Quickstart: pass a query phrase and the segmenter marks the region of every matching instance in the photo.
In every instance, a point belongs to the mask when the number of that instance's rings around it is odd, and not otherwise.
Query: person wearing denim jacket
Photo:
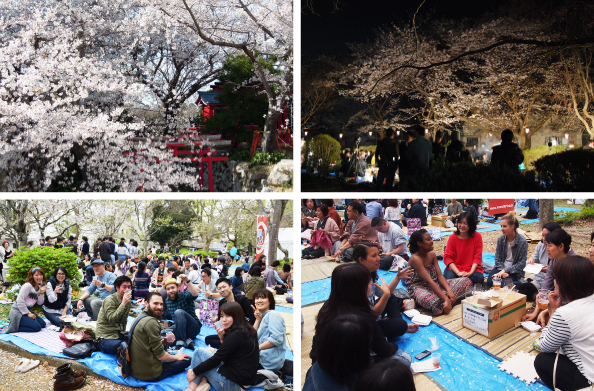
[[[528,244],[526,238],[516,231],[520,224],[513,213],[509,213],[501,218],[501,226],[503,234],[497,240],[495,256],[495,265],[493,269],[489,274],[487,282],[489,287],[493,286],[492,278],[496,275],[502,278],[511,278],[515,285],[522,283],[524,276],[524,269],[526,265],[528,252]],[[511,243],[511,265],[505,265],[508,252],[508,243]]]
[[[256,320],[253,327],[257,330],[260,353],[260,364],[264,369],[276,371],[280,370],[284,366],[286,347],[286,330],[285,321],[281,314],[274,310],[275,306],[275,301],[271,292],[267,289],[260,289],[254,293],[253,300],[255,305],[255,309],[254,313]]]

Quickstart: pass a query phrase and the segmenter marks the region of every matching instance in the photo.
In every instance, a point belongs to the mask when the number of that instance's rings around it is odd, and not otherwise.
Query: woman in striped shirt
[[[579,256],[568,256],[557,261],[554,267],[555,278],[554,283],[555,290],[549,294],[549,302],[548,309],[550,316],[547,327],[543,328],[539,343],[542,353],[536,357],[534,365],[539,376],[546,385],[552,389],[556,388],[565,391],[571,391],[584,388],[594,383],[594,326],[594,265],[589,259]],[[557,350],[559,352],[556,372],[554,369]],[[567,301],[567,305],[561,306],[561,301]]]

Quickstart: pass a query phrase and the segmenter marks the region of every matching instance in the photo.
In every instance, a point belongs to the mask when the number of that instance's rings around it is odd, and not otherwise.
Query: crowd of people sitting
[[[548,387],[563,390],[577,390],[594,382],[594,329],[590,326],[594,320],[594,231],[590,237],[589,257],[578,256],[571,248],[571,235],[555,222],[545,224],[541,240],[531,257],[527,240],[518,230],[519,222],[513,211],[499,217],[501,233],[496,242],[494,265],[483,262],[483,238],[477,230],[477,215],[473,200],[465,200],[466,209],[454,199],[448,206],[448,213],[454,221],[455,232],[448,238],[443,254],[436,254],[432,236],[426,229],[419,227],[408,238],[408,254],[406,236],[396,221],[406,218],[397,200],[390,200],[387,207],[381,208],[381,200],[373,200],[365,205],[357,200],[348,202],[345,216],[346,224],[339,222],[332,233],[321,231],[333,241],[329,252],[322,253],[309,246],[303,253],[329,255],[338,262],[348,262],[333,269],[330,296],[318,313],[311,352],[312,366],[307,373],[304,390],[329,390],[388,389],[381,385],[389,379],[378,368],[392,368],[393,384],[402,382],[404,389],[415,390],[410,371],[400,369],[411,364],[411,356],[394,342],[395,337],[418,331],[418,325],[406,323],[402,316],[404,299],[413,298],[417,306],[431,312],[433,316],[448,314],[475,284],[492,286],[494,277],[500,278],[526,296],[528,301],[535,302],[538,292],[547,294],[549,305],[547,309],[530,308],[523,320],[534,320],[544,329],[534,348],[541,351],[535,362],[535,369]],[[322,231],[331,218],[328,211],[333,207],[333,200],[322,200],[317,206],[314,200],[305,200],[302,212],[302,227]],[[543,265],[542,270],[532,278],[526,278],[524,266],[535,263]],[[379,269],[394,271],[397,275],[389,284],[377,275]],[[401,280],[406,286],[406,295],[393,293]],[[445,269],[440,268],[439,260],[443,260]],[[315,211],[316,220],[309,213]]]
[[[187,374],[188,390],[206,390],[211,386],[216,389],[237,390],[259,383],[263,379],[256,374],[259,369],[269,370],[280,376],[292,376],[292,361],[284,359],[287,347],[285,319],[275,309],[275,299],[272,292],[283,294],[292,288],[292,265],[287,262],[280,271],[278,260],[268,266],[264,254],[253,263],[247,253],[237,258],[240,264],[233,270],[229,261],[221,252],[216,259],[191,254],[185,255],[154,256],[150,253],[139,260],[135,240],[130,241],[133,251],[124,253],[125,243],[122,238],[115,254],[111,251],[113,239],[105,236],[93,254],[82,252],[79,269],[83,276],[86,288],[73,308],[72,286],[66,268],[57,267],[49,279],[40,267],[32,266],[10,311],[9,324],[2,333],[37,332],[46,327],[46,321],[31,311],[36,304],[41,305],[46,319],[59,328],[64,317],[83,311],[96,323],[95,336],[99,351],[109,355],[116,355],[123,342],[128,340],[129,318],[133,305],[144,309],[136,319],[129,349],[131,376],[141,380],[156,382],[190,368]],[[214,328],[216,333],[205,338],[209,348],[195,348],[195,340],[204,325]],[[84,383],[84,379],[71,377],[62,380],[61,388],[76,389]],[[193,358],[185,353],[183,348],[194,349]]]

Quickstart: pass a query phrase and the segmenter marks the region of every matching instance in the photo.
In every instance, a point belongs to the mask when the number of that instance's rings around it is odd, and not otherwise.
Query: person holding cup
[[[549,303],[548,308],[550,316],[547,325],[543,329],[538,344],[542,352],[535,358],[534,367],[540,378],[550,389],[569,390],[576,390],[588,387],[594,383],[594,329],[592,325],[594,321],[594,266],[589,259],[579,256],[568,256],[558,260],[553,267],[555,276],[554,285],[554,291],[548,294]],[[561,349],[564,354],[557,354]],[[566,305],[561,304],[566,301]]]
[[[126,276],[120,276],[115,279],[114,284],[116,293],[109,296],[104,300],[98,315],[96,330],[96,337],[100,338],[99,343],[99,348],[102,352],[107,354],[116,355],[121,342],[126,340],[126,328],[128,315],[131,309],[132,295],[131,287],[132,283],[130,278]]]
[[[44,296],[47,287],[43,286],[45,281],[45,273],[41,268],[36,266],[31,268],[28,273],[27,277],[19,292],[19,294],[9,313],[9,324],[1,333],[28,332],[37,332],[46,327],[45,321],[30,311],[35,304],[41,305],[44,301]]]
[[[495,255],[495,265],[488,277],[487,282],[489,288],[493,287],[493,277],[506,278],[511,278],[514,285],[522,284],[524,276],[524,270],[527,260],[528,244],[526,238],[517,232],[519,223],[513,211],[501,217],[500,223],[502,235],[497,240]]]
[[[72,288],[67,277],[67,272],[65,268],[60,266],[55,269],[54,272],[47,283],[43,307],[43,312],[46,318],[55,326],[60,327],[60,316],[72,315],[70,308],[71,308],[71,302]]]
[[[112,272],[106,271],[105,264],[101,259],[96,259],[91,263],[94,273],[92,282],[90,285],[80,298],[77,304],[77,309],[81,310],[84,306],[87,313],[92,319],[94,321],[96,321],[103,302],[108,296],[115,292],[114,283],[116,279],[116,275]],[[93,296],[96,290],[99,294],[99,298]]]

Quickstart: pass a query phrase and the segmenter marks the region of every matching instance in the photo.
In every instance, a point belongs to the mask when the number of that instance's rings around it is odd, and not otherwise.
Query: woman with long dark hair
[[[356,314],[343,314],[332,320],[322,329],[318,337],[318,349],[317,360],[308,371],[304,382],[303,391],[352,391],[358,376],[373,363],[370,354],[371,348],[372,330],[371,323]],[[388,361],[398,361],[396,360],[384,360]]]
[[[410,354],[400,351],[395,343],[387,341],[377,321],[377,317],[373,313],[368,298],[372,293],[371,275],[368,269],[359,264],[344,264],[334,269],[331,280],[331,291],[330,296],[319,311],[310,355],[313,364],[317,361],[318,351],[318,339],[324,329],[332,320],[341,315],[346,314],[358,315],[370,324],[372,331],[371,349],[375,354],[375,359],[390,358],[399,359],[409,365],[411,361]]]
[[[194,351],[190,369],[187,374],[189,385],[186,391],[201,391],[210,389],[211,385],[220,391],[244,391],[243,386],[256,385],[259,360],[259,354],[257,334],[255,330],[246,320],[242,307],[236,302],[227,302],[220,307],[220,320],[222,328],[215,327],[221,342],[220,348],[213,353],[209,348],[199,348]]]
[[[409,248],[412,255],[409,261],[409,267],[414,268],[414,273],[407,285],[407,290],[410,296],[422,307],[431,311],[435,317],[444,313],[448,314],[457,300],[464,297],[466,288],[472,287],[472,281],[466,277],[462,277],[454,279],[446,280],[441,272],[435,252],[433,250],[433,240],[430,234],[425,229],[421,229],[414,232],[411,236],[409,242]]]
[[[568,256],[557,261],[553,267],[555,276],[554,285],[554,291],[548,294],[549,303],[548,308],[550,315],[547,327],[543,328],[538,344],[542,352],[535,359],[534,366],[540,378],[551,389],[558,389],[564,391],[571,391],[589,387],[594,381],[594,326],[594,266],[589,259],[579,256]],[[569,303],[562,306],[562,302]],[[564,354],[559,354],[561,349]]]
[[[70,308],[71,306],[71,302],[72,288],[65,268],[60,266],[55,269],[54,272],[47,283],[43,307],[43,312],[47,319],[54,325],[60,327],[60,316],[72,315]]]
[[[19,292],[19,294],[9,313],[10,324],[1,333],[28,332],[37,332],[46,327],[46,324],[44,320],[30,311],[35,304],[42,305],[44,302],[44,295],[46,291],[46,286],[43,286],[46,280],[44,271],[39,267],[35,266],[30,269],[26,279]]]

